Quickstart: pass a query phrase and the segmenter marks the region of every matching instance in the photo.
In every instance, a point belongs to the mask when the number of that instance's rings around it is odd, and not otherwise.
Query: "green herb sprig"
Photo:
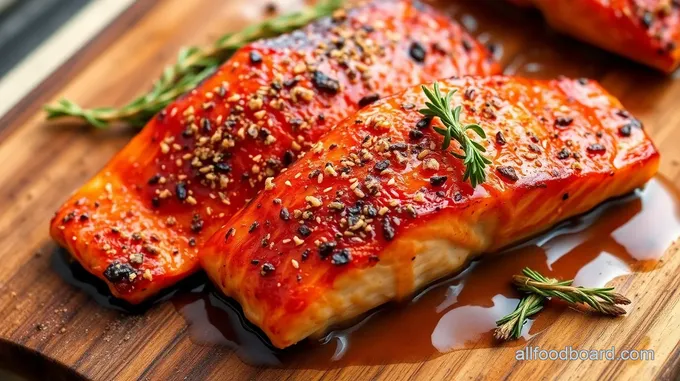
[[[626,305],[632,302],[623,295],[615,292],[613,287],[595,288],[576,287],[571,285],[573,280],[560,281],[553,278],[548,278],[530,268],[525,268],[522,275],[513,275],[513,284],[521,291],[527,294],[520,301],[515,311],[496,322],[497,327],[493,335],[499,340],[505,340],[516,339],[520,337],[522,328],[529,317],[542,310],[544,302],[549,298],[557,298],[573,306],[579,306],[588,305],[593,312],[609,316],[620,316],[627,312],[618,305]]]
[[[513,276],[513,282],[521,292],[538,294],[547,297],[555,297],[569,304],[574,305],[581,303],[589,306],[598,313],[606,315],[617,316],[625,314],[626,310],[616,305],[627,305],[631,303],[629,299],[618,293],[614,292],[614,287],[594,288],[577,287],[571,286],[573,280],[559,282],[555,283],[552,279],[547,278],[535,271],[528,268],[523,269],[524,276],[520,275]]]
[[[423,91],[429,100],[426,104],[426,108],[420,110],[420,113],[429,117],[438,117],[446,128],[434,127],[435,131],[444,136],[444,140],[442,144],[442,149],[448,149],[452,139],[457,141],[460,145],[463,155],[451,152],[452,155],[462,160],[466,168],[464,175],[464,181],[470,180],[471,185],[475,187],[486,180],[485,166],[492,162],[482,154],[487,151],[482,145],[473,140],[468,136],[467,131],[470,130],[477,134],[481,139],[486,139],[486,134],[479,124],[470,124],[463,126],[460,122],[460,116],[462,109],[461,104],[454,108],[452,105],[452,98],[457,90],[452,90],[445,96],[442,95],[439,83],[435,82],[432,89],[422,86]]]
[[[529,317],[533,316],[542,310],[545,299],[543,296],[535,294],[531,294],[522,298],[514,311],[496,322],[497,327],[494,333],[494,337],[498,340],[504,341],[521,337],[522,333],[522,328]]]
[[[177,62],[166,67],[160,78],[155,82],[151,91],[139,97],[121,108],[105,107],[86,109],[67,99],[61,99],[55,104],[45,106],[48,120],[64,117],[77,117],[95,127],[104,128],[113,122],[123,122],[136,126],[142,126],[156,114],[178,97],[194,88],[211,74],[240,48],[246,44],[259,39],[277,36],[300,28],[318,18],[330,15],[342,6],[343,0],[322,0],[316,5],[294,13],[283,15],[249,26],[238,32],[225,35],[213,45],[206,48],[194,47],[184,47],[178,54]]]

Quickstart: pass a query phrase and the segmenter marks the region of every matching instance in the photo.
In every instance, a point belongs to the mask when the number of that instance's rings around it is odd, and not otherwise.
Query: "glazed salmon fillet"
[[[273,39],[252,43],[241,49],[212,76],[197,88],[163,110],[91,180],[74,194],[57,212],[51,223],[51,236],[63,246],[90,272],[106,281],[115,296],[131,303],[139,303],[198,270],[198,251],[209,237],[265,185],[265,179],[272,177],[292,162],[338,122],[377,99],[419,83],[453,75],[499,73],[499,67],[484,48],[457,25],[421,3],[404,0],[378,0],[350,9],[336,12],[333,17],[320,20],[299,31]]]
[[[666,72],[675,71],[680,61],[680,2],[668,0],[509,0],[520,5],[532,5],[539,9],[552,27],[560,31],[605,49]]]
[[[474,188],[463,179],[464,167],[462,161],[441,148],[443,137],[432,129],[442,126],[440,120],[424,118],[419,112],[427,99],[419,86],[362,109],[323,137],[309,152],[280,175],[206,243],[200,260],[209,277],[225,294],[239,301],[248,319],[264,331],[275,346],[282,348],[357,316],[388,301],[403,298],[433,281],[459,271],[471,260],[482,253],[493,252],[548,229],[560,221],[585,212],[604,201],[640,187],[656,173],[660,156],[639,122],[594,81],[562,79],[546,81],[496,76],[484,78],[466,78],[441,81],[442,91],[457,90],[452,104],[462,105],[461,124],[478,123],[486,132],[487,140],[475,139],[487,149],[486,156],[492,162],[486,169],[486,181]]]

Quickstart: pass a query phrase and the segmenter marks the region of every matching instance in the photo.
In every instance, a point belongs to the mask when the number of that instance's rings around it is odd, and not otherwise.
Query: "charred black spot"
[[[307,226],[303,224],[298,228],[298,232],[301,236],[306,238],[307,237],[312,233],[312,230]]]
[[[501,131],[498,131],[496,134],[496,143],[501,146],[506,144],[506,140],[505,140],[504,136]]]
[[[317,89],[323,92],[331,94],[336,94],[340,89],[340,85],[338,81],[329,77],[325,74],[319,71],[314,71],[312,75],[312,82]]]
[[[358,103],[359,107],[363,108],[364,107],[373,103],[379,100],[380,99],[380,95],[376,93],[375,93],[364,96],[360,99]]]
[[[348,264],[351,260],[351,255],[348,249],[343,249],[337,252],[336,252],[332,255],[331,262],[334,265],[341,266],[339,265],[344,265]]]
[[[262,276],[266,276],[275,271],[275,266],[272,264],[268,262],[266,263],[264,263],[261,268],[261,274]]]
[[[288,150],[284,153],[283,160],[284,167],[285,166],[287,166],[293,163],[295,159],[295,155],[292,151]]]
[[[261,63],[263,59],[259,52],[255,51],[251,51],[249,55],[250,63],[256,65]]]
[[[416,123],[416,128],[421,130],[427,128],[430,124],[432,120],[432,118],[430,117],[425,117]]]
[[[282,208],[279,214],[280,219],[284,221],[289,221],[290,219],[290,214],[287,208],[283,207],[285,208]]]
[[[381,172],[386,169],[390,166],[390,164],[389,160],[384,160],[377,162],[374,167],[375,171],[380,172]]]
[[[231,172],[232,171],[232,167],[231,165],[226,163],[221,162],[216,164],[215,163],[215,168],[216,172],[226,174]]]
[[[192,219],[191,228],[192,232],[197,233],[198,233],[202,230],[204,225],[204,221],[200,218],[200,215],[196,214],[195,214]]]
[[[535,153],[540,153],[542,152],[541,147],[534,143],[532,143],[528,145],[530,151],[534,152]]]
[[[71,212],[62,218],[62,223],[67,223],[74,219],[75,215],[75,212]]]
[[[632,131],[631,125],[630,124],[626,124],[626,125],[619,127],[618,131],[620,135],[624,137],[628,137],[631,135]]]
[[[409,131],[409,138],[413,140],[417,140],[421,139],[424,135],[424,134],[422,131],[415,129]]]
[[[176,184],[176,195],[179,200],[182,201],[186,200],[188,195],[187,192],[186,185],[182,182],[180,182]]]
[[[148,184],[151,185],[155,185],[159,183],[161,176],[160,174],[155,174],[155,175],[151,177],[148,181]]]
[[[573,122],[573,118],[569,117],[557,117],[555,121],[555,125],[559,127],[566,127],[572,124]]]
[[[497,167],[497,172],[503,177],[513,182],[517,181],[519,179],[517,174],[514,168],[507,166],[501,166]]]
[[[336,243],[334,242],[322,242],[318,247],[319,254],[321,258],[321,259],[325,259],[333,252],[336,247]]]
[[[382,222],[382,230],[383,236],[387,241],[391,241],[394,237],[396,233],[394,228],[391,223],[391,221],[389,217],[385,217]]]
[[[606,147],[601,144],[595,143],[596,144],[592,144],[587,147],[587,151],[592,154],[601,154],[606,152]]]
[[[113,283],[119,283],[123,281],[129,280],[131,274],[135,274],[135,271],[129,264],[125,263],[121,263],[117,261],[114,261],[106,268],[103,274],[106,279]]]
[[[447,181],[448,177],[446,176],[432,176],[429,181],[432,186],[440,186],[444,184]]]
[[[563,160],[567,159],[570,157],[571,153],[567,148],[561,148],[563,149],[559,151],[557,155],[558,159]]]
[[[397,143],[390,145],[389,150],[394,151],[402,151],[400,152],[406,151],[408,147],[407,144],[403,143]]]
[[[204,133],[210,133],[212,130],[212,125],[209,119],[205,118],[201,120],[201,123],[202,129]]]
[[[421,43],[413,41],[415,42],[412,42],[409,48],[409,54],[412,59],[417,62],[421,63],[425,61],[427,52],[425,46],[424,47]]]

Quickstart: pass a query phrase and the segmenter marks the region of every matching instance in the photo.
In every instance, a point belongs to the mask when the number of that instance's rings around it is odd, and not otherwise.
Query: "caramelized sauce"
[[[245,362],[260,365],[294,367],[334,367],[355,364],[372,364],[418,362],[455,350],[501,345],[493,340],[492,333],[497,319],[514,310],[520,296],[509,284],[509,278],[528,266],[548,276],[574,280],[578,286],[602,286],[617,277],[640,271],[649,271],[663,264],[661,256],[680,233],[680,206],[678,193],[661,178],[651,180],[645,189],[615,200],[608,201],[589,213],[561,224],[550,231],[522,244],[476,261],[457,276],[439,282],[422,291],[407,303],[394,304],[380,308],[350,327],[334,331],[318,341],[310,340],[285,350],[273,349],[258,329],[247,322],[236,302],[222,296],[210,285],[202,286],[173,298],[173,303],[187,321],[192,339],[196,344],[226,346],[234,349]],[[520,345],[551,323],[565,307],[557,302],[551,302],[551,306],[539,314],[538,318],[525,326],[523,339],[502,345]]]
[[[383,306],[345,328],[335,330],[319,340],[310,339],[285,350],[274,349],[260,330],[248,322],[236,302],[223,296],[208,282],[202,273],[183,281],[145,305],[131,306],[113,297],[104,283],[86,271],[62,249],[57,249],[52,257],[53,267],[68,283],[80,288],[102,305],[132,313],[141,313],[152,304],[170,299],[188,323],[191,340],[197,344],[232,348],[246,363],[265,366],[326,368],[358,364],[372,364],[420,362],[450,351],[502,345],[521,345],[556,319],[565,307],[558,302],[553,302],[533,320],[525,325],[523,339],[499,345],[492,335],[496,320],[515,309],[520,296],[509,283],[509,278],[528,266],[548,276],[575,280],[575,284],[592,287],[601,286],[620,276],[642,271],[650,271],[662,265],[664,252],[680,234],[680,194],[666,181],[658,177],[648,183],[646,188],[620,198],[606,202],[587,214],[562,223],[548,232],[516,246],[473,262],[465,270],[453,277],[437,282],[414,296],[410,301]]]

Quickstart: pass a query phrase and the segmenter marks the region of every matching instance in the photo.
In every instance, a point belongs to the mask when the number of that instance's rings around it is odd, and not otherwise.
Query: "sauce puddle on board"
[[[195,344],[232,348],[244,362],[255,365],[297,368],[331,368],[352,365],[421,362],[455,350],[499,346],[492,336],[496,320],[514,310],[521,295],[510,286],[511,275],[520,273],[524,267],[530,267],[550,277],[575,280],[575,285],[599,287],[620,276],[652,270],[662,265],[661,256],[680,234],[680,195],[664,180],[658,177],[648,183],[645,189],[605,203],[585,215],[566,221],[540,236],[497,254],[491,254],[473,263],[456,276],[435,283],[413,297],[411,301],[382,306],[347,328],[336,330],[317,340],[310,339],[285,350],[273,348],[262,332],[247,321],[237,303],[223,296],[199,274],[184,281],[152,303],[170,299],[187,322],[191,339]],[[85,271],[78,264],[68,260],[68,254],[62,248],[53,255],[53,266],[67,282],[83,289],[103,305],[133,312],[142,312],[147,306],[130,306],[121,303],[111,296],[103,282]],[[556,319],[565,308],[563,304],[551,302],[551,306],[525,325],[523,338],[503,345],[521,345]]]
[[[678,194],[664,181],[658,178],[651,181],[645,189],[615,200],[608,201],[587,214],[560,224],[550,231],[522,244],[474,262],[457,276],[438,282],[419,293],[409,302],[385,306],[373,312],[349,328],[334,331],[318,341],[310,340],[286,350],[276,350],[269,345],[261,332],[246,321],[237,303],[220,295],[211,285],[202,286],[174,298],[173,303],[186,320],[193,342],[202,345],[217,345],[233,348],[244,361],[251,364],[288,367],[332,367],[356,364],[373,364],[419,362],[455,350],[498,345],[492,335],[496,320],[513,311],[521,297],[509,283],[512,275],[520,273],[524,267],[531,267],[547,276],[575,280],[575,285],[594,287],[602,286],[617,277],[639,271],[649,271],[660,265],[659,259],[680,233],[680,206]],[[523,339],[503,345],[519,345],[538,333],[559,315],[564,306],[553,302],[551,307],[540,313],[536,319],[525,326]]]

